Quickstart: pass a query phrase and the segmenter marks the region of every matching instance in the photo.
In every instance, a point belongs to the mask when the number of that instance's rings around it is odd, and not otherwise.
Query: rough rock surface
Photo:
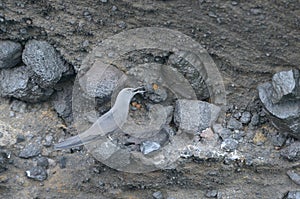
[[[281,156],[282,156],[288,160],[291,161],[299,161],[300,159],[300,142],[295,142],[293,143],[289,146],[288,146],[285,148],[281,150]]]
[[[300,71],[296,69],[291,70],[287,71],[282,71],[275,74],[274,75],[272,79],[272,84],[274,92],[273,91],[272,99],[273,103],[276,103],[287,100],[287,101],[300,99]]]
[[[43,89],[41,88],[31,79],[32,75],[31,71],[29,70],[27,66],[18,66],[20,67],[15,67],[11,69],[4,69],[0,71],[0,95],[3,97],[14,97],[18,99],[20,99],[24,101],[35,102],[46,99],[53,93],[53,89],[49,88],[50,89]]]
[[[19,153],[19,157],[22,158],[28,158],[36,156],[40,154],[41,152],[41,148],[38,144],[34,143],[33,144],[29,143],[31,144],[26,145],[24,149],[21,149],[23,150]]]
[[[22,60],[30,69],[34,74],[32,78],[43,88],[48,88],[53,86],[59,81],[62,76],[62,74],[68,70],[68,67],[64,64],[59,55],[51,45],[45,41],[32,40],[26,43],[25,48],[22,55]]]
[[[293,88],[288,90],[284,90],[283,82],[277,83],[280,81],[273,81],[272,84],[268,82],[258,86],[259,96],[266,109],[270,114],[271,119],[276,127],[280,129],[284,132],[288,132],[292,135],[299,139],[300,139],[300,100],[295,95],[291,95],[287,101],[286,99],[292,90],[298,90],[300,88],[299,85],[293,86]],[[284,96],[285,100],[279,101],[275,104],[272,100],[274,95],[275,89],[277,93],[282,93],[277,95],[281,96],[280,99]],[[282,72],[273,75],[273,80],[278,78],[278,76],[283,76]],[[287,82],[288,81],[292,81],[290,78]],[[290,84],[293,85],[293,83]]]
[[[19,44],[19,43],[7,40],[3,40],[5,41],[0,41],[0,69],[6,68],[10,68],[15,66],[19,63],[21,62],[22,48],[21,44]]]
[[[174,116],[174,120],[175,122],[179,127],[181,129],[185,132],[188,132],[194,134],[198,133],[207,128],[211,126],[212,124],[217,118],[220,111],[220,108],[212,104],[210,104],[206,102],[194,100],[185,100],[181,99],[183,100],[177,100],[176,102]]]

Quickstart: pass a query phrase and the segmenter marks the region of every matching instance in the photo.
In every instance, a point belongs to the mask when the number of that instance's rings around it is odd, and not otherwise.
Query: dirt
[[[33,1],[2,0],[0,4],[0,38],[14,40],[24,44],[31,39],[45,40],[52,44],[66,62],[72,65],[78,71],[85,56],[100,42],[109,37],[126,30],[142,27],[163,27],[182,32],[201,44],[210,54],[222,75],[225,85],[228,106],[237,107],[233,110],[260,110],[260,105],[256,88],[258,84],[269,81],[275,72],[292,68],[299,68],[300,32],[300,5],[297,0],[275,1],[216,1],[204,0],[194,1],[167,0],[143,1],[139,0],[105,1],[96,0],[78,1],[65,0]],[[165,198],[206,198],[211,191],[218,190],[213,197],[224,198],[282,198],[286,192],[300,188],[287,177],[286,170],[298,168],[297,164],[288,162],[279,157],[279,151],[274,149],[269,137],[261,133],[267,130],[269,134],[276,133],[268,122],[254,131],[250,140],[263,143],[253,148],[243,147],[250,155],[265,154],[269,157],[256,166],[248,166],[238,161],[228,165],[222,162],[189,158],[180,160],[180,165],[175,169],[158,171],[142,174],[134,174],[116,171],[98,162],[84,150],[53,152],[51,147],[43,147],[42,155],[48,157],[52,162],[49,167],[47,180],[39,182],[27,178],[23,172],[35,164],[35,159],[19,159],[18,154],[27,141],[8,147],[11,152],[11,161],[6,171],[0,174],[0,198],[152,198],[154,192],[161,191]],[[15,117],[9,117],[12,101],[1,99],[0,108],[0,120],[17,130],[21,130],[27,137],[42,138],[50,134],[54,136],[54,143],[70,132],[74,133],[56,114],[48,102],[28,106],[24,112],[17,112]],[[68,159],[65,168],[60,167],[61,157]]]

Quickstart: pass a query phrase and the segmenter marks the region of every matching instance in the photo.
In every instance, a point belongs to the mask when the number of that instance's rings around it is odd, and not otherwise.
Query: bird
[[[82,133],[71,137],[60,143],[54,144],[54,150],[70,149],[76,147],[93,142],[108,134],[118,130],[122,127],[125,122],[126,122],[129,111],[129,107],[131,99],[137,94],[146,92],[143,87],[138,87],[136,88],[125,88],[121,90],[118,94],[115,102],[112,108],[107,112],[96,120],[96,122],[88,129]]]

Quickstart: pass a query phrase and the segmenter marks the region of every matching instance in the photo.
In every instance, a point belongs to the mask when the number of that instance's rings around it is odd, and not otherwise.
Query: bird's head
[[[128,103],[130,102],[133,96],[139,93],[143,93],[146,92],[144,88],[145,87],[139,87],[135,88],[125,88],[120,91],[117,97],[116,102],[121,101]]]

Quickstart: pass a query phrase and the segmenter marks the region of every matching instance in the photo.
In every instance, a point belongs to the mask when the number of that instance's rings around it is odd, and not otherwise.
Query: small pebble
[[[32,167],[31,169],[26,171],[26,176],[29,178],[39,181],[43,181],[47,179],[47,174],[46,170],[43,167],[39,166],[35,166],[37,167]]]
[[[161,147],[159,143],[151,141],[145,141],[141,144],[140,148],[141,152],[146,155],[147,154],[148,154],[159,149],[161,148],[159,147]]]
[[[158,199],[163,199],[163,195],[161,191],[156,191],[158,192],[155,192],[152,194],[153,198]]]
[[[25,136],[21,134],[18,134],[16,139],[16,143],[19,143],[25,141]]]
[[[234,151],[238,146],[238,141],[234,140],[235,139],[227,138],[229,139],[225,139],[221,144],[221,149],[226,150],[224,151],[230,152]]]
[[[38,144],[34,144],[30,143],[31,144],[26,145],[24,149],[20,152],[19,157],[22,158],[28,158],[36,156],[40,154],[41,153],[41,149],[39,145]]]
[[[67,158],[63,156],[59,159],[59,165],[61,169],[66,168]]]
[[[205,195],[207,196],[205,197],[211,198],[215,198],[216,197],[218,192],[216,191],[218,190],[210,190],[208,191],[207,191]]]
[[[251,118],[251,113],[247,111],[246,111],[244,112],[243,112],[241,116],[240,121],[241,122],[244,124],[248,124],[250,122]]]
[[[227,128],[234,130],[241,130],[243,127],[242,123],[235,119],[236,118],[231,117],[229,121],[228,120]]]
[[[38,157],[37,160],[37,166],[40,166],[46,169],[49,167],[49,163],[47,158],[45,157]]]

